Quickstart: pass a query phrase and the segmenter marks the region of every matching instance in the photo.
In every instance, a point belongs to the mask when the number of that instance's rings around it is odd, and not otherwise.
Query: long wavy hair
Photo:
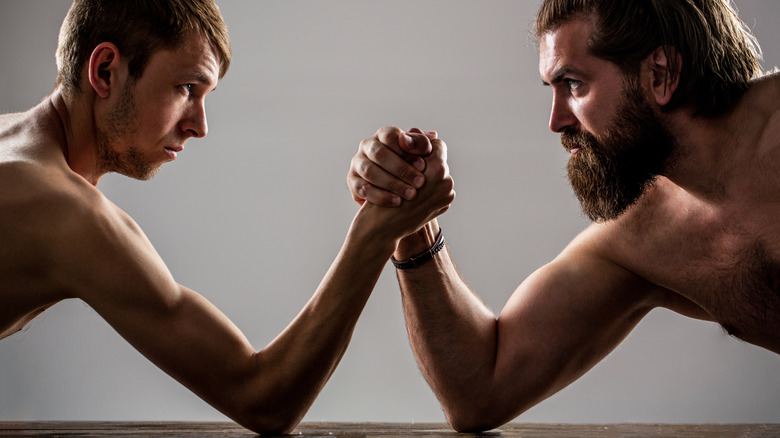
[[[592,54],[615,64],[626,74],[638,74],[640,62],[659,47],[663,47],[668,58],[667,74],[680,79],[671,101],[662,109],[666,111],[683,106],[692,108],[695,115],[716,116],[730,109],[747,88],[750,80],[760,74],[761,51],[758,42],[748,27],[739,19],[736,9],[729,0],[545,0],[540,7],[535,24],[535,35],[538,42],[543,35],[557,29],[561,24],[576,18],[594,19],[595,29],[589,40],[589,46]]]

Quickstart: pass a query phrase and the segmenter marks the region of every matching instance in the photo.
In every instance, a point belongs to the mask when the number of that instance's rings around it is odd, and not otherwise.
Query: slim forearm
[[[496,317],[471,290],[459,274],[450,256],[449,249],[444,248],[431,262],[417,268],[398,271],[408,331],[413,350],[424,375],[441,402],[450,421],[461,416],[458,411],[471,407],[485,392],[493,375],[496,355]],[[436,235],[438,226],[434,223],[426,226],[427,230],[423,230],[403,240],[395,254],[396,258],[406,257]]]
[[[280,335],[256,356],[257,366],[256,380],[263,389],[256,411],[269,418],[287,418],[292,427],[300,421],[335,369],[347,347],[358,319],[396,243],[374,232],[358,217],[353,224],[339,253],[314,294],[302,311]]]

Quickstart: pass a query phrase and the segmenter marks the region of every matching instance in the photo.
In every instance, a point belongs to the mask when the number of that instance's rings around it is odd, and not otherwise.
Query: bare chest
[[[643,277],[655,284],[682,295],[702,308],[729,333],[744,340],[780,353],[780,227],[767,219],[765,212],[760,215],[741,214],[726,218],[691,215],[668,216],[666,222],[653,222],[631,234],[626,240],[630,244],[623,246],[626,257]]]

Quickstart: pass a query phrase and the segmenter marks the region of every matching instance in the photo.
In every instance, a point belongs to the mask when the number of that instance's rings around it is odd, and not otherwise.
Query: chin
[[[116,172],[119,173],[130,178],[142,181],[146,181],[150,180],[157,174],[161,167],[161,165],[156,166],[146,166],[142,168],[127,169],[124,171],[120,171]]]

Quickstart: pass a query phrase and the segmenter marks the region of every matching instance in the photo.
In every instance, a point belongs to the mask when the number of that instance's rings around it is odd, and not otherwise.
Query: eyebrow
[[[211,78],[202,72],[200,71],[192,71],[183,75],[184,80],[196,82],[200,83],[207,86],[212,84]],[[217,90],[217,85],[215,82],[211,91]]]
[[[560,83],[563,81],[564,77],[572,73],[578,75],[583,76],[583,73],[579,72],[578,70],[574,69],[567,65],[564,65],[556,71],[552,79],[549,83],[543,80],[541,85],[548,86]]]

